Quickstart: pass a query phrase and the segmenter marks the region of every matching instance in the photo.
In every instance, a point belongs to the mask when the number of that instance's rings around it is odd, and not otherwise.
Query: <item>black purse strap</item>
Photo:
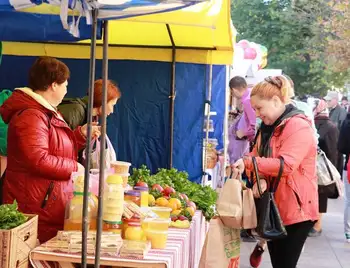
[[[269,191],[272,192],[276,192],[277,188],[279,184],[283,173],[284,167],[284,160],[281,156],[280,159],[280,166],[279,170],[278,175],[275,179],[270,182],[271,186]],[[253,155],[252,160],[253,166],[256,179],[257,187],[258,185],[258,191],[261,198],[263,194],[260,182],[260,177],[258,172],[258,168],[256,159]]]

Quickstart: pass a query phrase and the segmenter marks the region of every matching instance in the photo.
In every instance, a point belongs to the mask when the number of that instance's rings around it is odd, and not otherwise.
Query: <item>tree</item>
[[[267,68],[276,68],[281,69],[294,79],[296,90],[299,94],[312,93],[326,94],[324,93],[333,86],[343,86],[346,75],[335,70],[325,61],[327,50],[327,43],[325,37],[326,33],[325,26],[318,22],[329,16],[331,9],[325,0],[269,0],[232,0],[231,16],[234,25],[237,29],[238,35],[238,39],[247,39],[265,45],[269,51]]]

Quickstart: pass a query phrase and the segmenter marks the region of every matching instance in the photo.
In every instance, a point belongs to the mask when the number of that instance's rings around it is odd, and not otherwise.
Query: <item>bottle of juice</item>
[[[79,176],[74,183],[74,187],[73,198],[67,204],[65,212],[64,230],[67,231],[73,230],[76,231],[82,231],[83,214],[84,182],[84,176]],[[92,199],[90,193],[88,193],[89,197],[88,212],[88,217],[89,227],[92,220],[92,213],[97,213],[94,212],[96,204]],[[96,217],[94,220],[96,221]]]
[[[124,193],[123,180],[121,176],[113,174],[108,176],[106,181],[106,185],[104,194],[103,209],[103,221],[108,222],[120,222],[123,213],[124,207]]]

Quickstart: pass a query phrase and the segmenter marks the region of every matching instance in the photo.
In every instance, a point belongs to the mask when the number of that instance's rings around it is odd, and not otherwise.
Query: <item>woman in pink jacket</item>
[[[249,174],[253,171],[252,156],[256,157],[260,177],[264,179],[261,184],[264,191],[268,188],[270,179],[277,176],[280,166],[280,156],[284,159],[284,169],[280,183],[275,194],[275,199],[282,219],[288,234],[286,238],[267,242],[273,268],[295,268],[309,232],[318,218],[318,199],[316,169],[316,163],[317,147],[311,123],[302,112],[297,110],[292,104],[284,105],[289,102],[288,95],[290,85],[287,79],[281,75],[277,77],[269,77],[254,87],[251,94],[251,102],[256,114],[263,122],[255,145],[251,154],[238,161],[233,165],[243,173],[244,169]],[[253,188],[255,197],[259,196],[256,183]]]

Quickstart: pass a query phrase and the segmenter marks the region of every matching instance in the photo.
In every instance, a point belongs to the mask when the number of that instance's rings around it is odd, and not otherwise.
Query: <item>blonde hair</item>
[[[291,92],[295,92],[294,91],[288,79],[284,76],[278,76],[272,77],[270,76],[266,78],[261,82],[254,86],[251,93],[251,97],[256,95],[257,96],[263,99],[270,99],[274,96],[275,96],[279,97],[282,102],[285,103],[289,103],[291,100]]]

